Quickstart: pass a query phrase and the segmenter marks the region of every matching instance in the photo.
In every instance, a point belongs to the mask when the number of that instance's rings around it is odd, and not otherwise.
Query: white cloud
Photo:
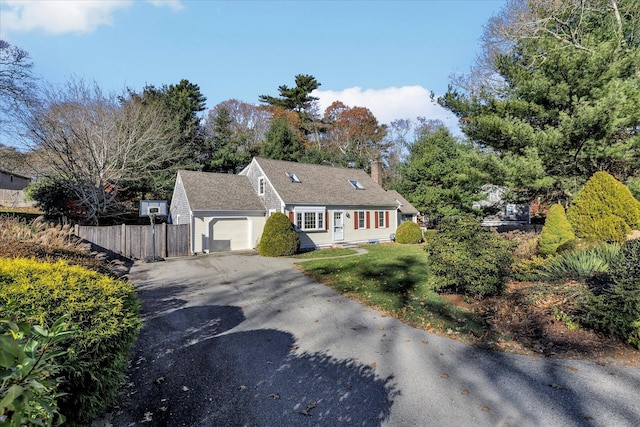
[[[133,0],[49,0],[45,1],[5,0],[0,7],[2,18],[3,32],[27,32],[35,30],[41,30],[53,34],[60,34],[72,32],[77,33],[89,33],[101,26],[113,24],[113,15],[116,10],[128,8],[133,4]],[[150,0],[149,3],[157,7],[168,7],[177,11],[183,7],[179,0]]]
[[[147,0],[147,2],[157,7],[167,7],[175,11],[181,10],[184,9],[184,5],[181,2],[181,0]]]
[[[315,90],[312,95],[318,97],[321,113],[335,101],[340,101],[350,107],[367,107],[377,119],[379,123],[387,124],[396,119],[411,119],[414,123],[417,117],[424,117],[428,119],[441,119],[449,129],[455,134],[459,133],[456,117],[450,112],[443,108],[430,98],[430,91],[420,85],[414,86],[392,87],[381,89],[363,89],[359,87],[348,88],[341,91],[333,91]]]

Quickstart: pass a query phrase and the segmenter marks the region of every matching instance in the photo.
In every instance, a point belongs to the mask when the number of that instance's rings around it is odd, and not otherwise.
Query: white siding
[[[397,228],[396,219],[396,213],[395,209],[378,209],[351,207],[347,209],[333,206],[329,208],[327,216],[328,224],[328,230],[324,231],[304,232],[298,232],[301,242],[301,248],[325,247],[337,244],[367,243],[370,241],[376,241],[381,242],[390,241],[390,235],[395,233]],[[333,240],[333,211],[342,211],[344,224],[344,240],[337,242]],[[368,229],[365,221],[365,228],[356,229],[354,226],[354,211],[368,211],[370,220]],[[388,212],[388,227],[382,228],[376,228],[374,223],[376,211]]]

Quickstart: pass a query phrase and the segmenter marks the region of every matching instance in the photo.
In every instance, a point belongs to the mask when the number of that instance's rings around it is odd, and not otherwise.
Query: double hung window
[[[325,220],[325,213],[323,209],[322,211],[316,210],[300,210],[296,209],[296,225],[298,229],[305,231],[320,231],[326,229]]]

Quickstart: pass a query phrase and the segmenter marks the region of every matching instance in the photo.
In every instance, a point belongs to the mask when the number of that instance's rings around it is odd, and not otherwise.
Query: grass
[[[352,255],[357,253],[355,250],[346,248],[330,248],[326,249],[314,250],[306,252],[293,256],[292,258],[301,259],[312,259],[334,257]]]
[[[369,254],[360,256],[334,259],[317,259],[298,264],[300,269],[313,278],[331,287],[341,294],[384,312],[412,325],[429,331],[458,336],[462,340],[472,335],[476,337],[485,335],[488,329],[483,319],[452,304],[427,286],[428,273],[425,261],[425,253],[421,245],[382,244],[365,246]]]

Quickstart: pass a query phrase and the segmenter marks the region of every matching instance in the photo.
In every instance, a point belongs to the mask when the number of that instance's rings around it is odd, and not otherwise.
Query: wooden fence
[[[90,226],[75,226],[75,234],[92,244],[93,250],[104,252],[113,257],[122,257],[134,260],[143,260],[150,261],[159,258],[186,256],[190,255],[189,234],[189,224],[178,225],[161,223],[154,226],[148,225],[138,225]]]

